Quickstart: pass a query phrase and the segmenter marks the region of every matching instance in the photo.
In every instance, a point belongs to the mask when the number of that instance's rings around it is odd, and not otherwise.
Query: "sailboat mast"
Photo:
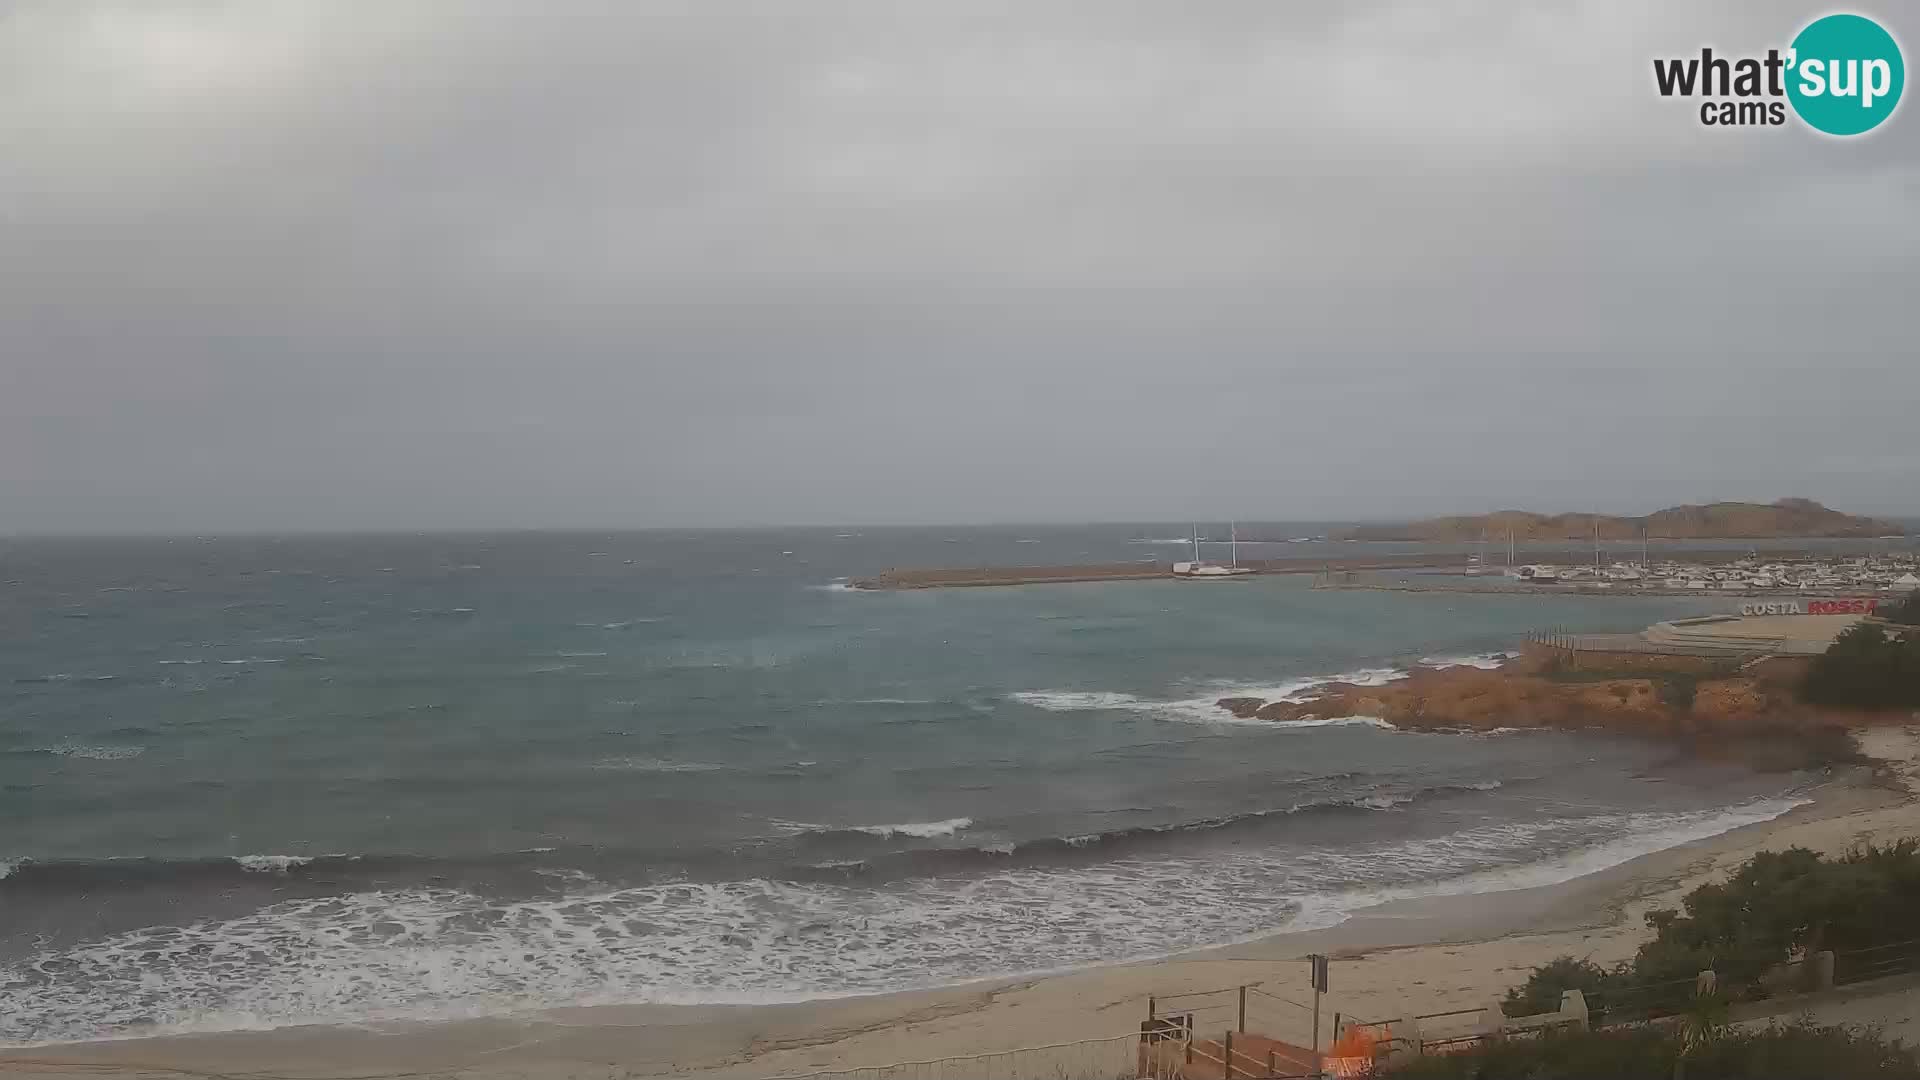
[[[1200,545],[1198,537],[1197,523],[1191,526],[1192,533],[1193,560],[1197,567],[1201,560],[1200,553]]]
[[[1237,523],[1230,523],[1230,539],[1229,543],[1230,553],[1230,566],[1237,569]]]

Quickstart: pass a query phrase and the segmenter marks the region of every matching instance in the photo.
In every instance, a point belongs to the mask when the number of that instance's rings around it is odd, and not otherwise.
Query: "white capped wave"
[[[119,933],[0,963],[0,1041],[35,1043],[323,1024],[459,1019],[566,1005],[770,1003],[924,988],[1146,959],[1339,923],[1357,911],[1386,901],[1521,889],[1567,881],[1643,855],[1776,817],[1807,800],[1775,797],[1713,811],[1607,814],[1476,827],[1437,838],[1302,851],[1259,846],[1188,857],[1135,857],[1081,866],[1011,869],[971,878],[913,878],[885,888],[761,880],[576,888],[573,895],[509,902],[451,889],[419,889],[288,900],[239,917]],[[1070,933],[1058,919],[1034,917],[1047,910],[1072,912]],[[53,961],[60,979],[29,978]]]
[[[973,822],[971,818],[959,817],[932,822],[852,826],[847,830],[881,837],[904,836],[919,838],[934,838],[954,835],[958,832],[971,826]]]
[[[856,588],[848,580],[840,579],[826,583],[809,584],[807,588],[815,591],[836,592],[862,592],[867,591]]]
[[[533,871],[539,875],[575,884],[598,884],[597,880],[585,871],[568,868],[537,868]]]
[[[858,833],[885,838],[900,836],[927,839],[951,836],[971,826],[974,820],[965,816],[937,821],[913,823],[839,826],[771,819],[773,824],[788,834],[809,834]]]
[[[1123,692],[1042,690],[1018,692],[1009,695],[1010,699],[1051,711],[1066,711],[1151,708],[1156,703]]]
[[[251,854],[232,857],[233,861],[249,871],[285,873],[293,868],[311,863],[314,859],[309,856],[279,855],[272,854]]]
[[[1394,725],[1381,718],[1368,716],[1355,715],[1339,717],[1317,718],[1306,718],[1289,721],[1251,721],[1268,726],[1286,729],[1349,726],[1365,726],[1388,730],[1397,730]]]
[[[1474,895],[1557,885],[1612,868],[1636,858],[1775,819],[1813,800],[1804,797],[1787,796],[1757,800],[1718,810],[1604,815],[1572,821],[1600,833],[1611,832],[1615,838],[1596,844],[1577,846],[1534,861],[1519,860],[1426,881],[1389,887],[1348,890],[1315,898],[1311,913],[1305,909],[1285,928],[1289,931],[1323,929],[1336,925],[1361,909],[1395,901],[1439,896]],[[1435,841],[1416,842],[1393,854],[1428,860],[1467,857],[1514,839],[1528,839],[1568,823],[1565,818],[1552,821],[1487,827]]]
[[[146,747],[129,745],[87,745],[68,743],[44,748],[43,752],[60,756],[96,760],[122,760],[136,757],[144,753]]]
[[[1281,723],[1252,717],[1237,717],[1218,705],[1220,698],[1245,697],[1271,702],[1301,702],[1309,699],[1324,686],[1337,682],[1363,686],[1380,686],[1409,676],[1406,670],[1390,667],[1372,667],[1329,675],[1305,677],[1278,684],[1224,683],[1211,685],[1205,692],[1189,697],[1170,699],[1145,698],[1135,694],[1113,691],[1046,690],[1017,692],[1007,696],[1012,700],[1050,711],[1138,711],[1165,720],[1206,725],[1281,728],[1357,725],[1391,728],[1384,720],[1368,717],[1313,718]]]
[[[648,757],[620,756],[602,758],[592,764],[593,769],[663,773],[698,773],[724,771],[728,767],[721,764],[701,762],[679,761]]]
[[[1519,653],[1508,651],[1494,651],[1483,653],[1456,656],[1424,657],[1418,662],[1423,666],[1432,668],[1471,667],[1489,670],[1497,669],[1508,660],[1519,657]]]
[[[16,868],[28,860],[25,859],[0,859],[0,880],[3,880],[11,875]]]

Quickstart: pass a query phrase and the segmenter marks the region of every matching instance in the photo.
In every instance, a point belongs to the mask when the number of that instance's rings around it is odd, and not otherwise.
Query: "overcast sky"
[[[1825,4],[1116,2],[614,3],[382,0],[0,0],[0,532],[1384,517],[1512,506],[1641,512],[1676,502],[1806,495],[1858,513],[1920,513],[1920,126],[1913,101],[1866,138],[1829,140],[1802,128],[1703,129],[1693,105],[1654,94],[1651,58],[1780,46]],[[1920,11],[1883,3],[1885,21],[1915,55]]]

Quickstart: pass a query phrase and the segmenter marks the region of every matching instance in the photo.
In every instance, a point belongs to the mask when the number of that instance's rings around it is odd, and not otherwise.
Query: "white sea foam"
[[[1320,718],[1306,718],[1290,721],[1251,721],[1268,726],[1285,729],[1349,726],[1364,726],[1387,730],[1397,730],[1394,725],[1381,718],[1368,716],[1355,715],[1351,716]]]
[[[848,830],[881,837],[904,836],[919,838],[933,838],[950,836],[973,825],[972,818],[959,817],[932,822],[851,826]]]
[[[598,884],[597,880],[584,871],[567,868],[537,868],[533,871],[539,875],[556,879],[574,884]]]
[[[122,760],[140,756],[145,750],[144,746],[117,745],[87,745],[67,743],[44,748],[44,752],[61,756],[95,760]]]
[[[249,871],[285,873],[293,868],[313,862],[313,857],[307,856],[264,854],[251,854],[233,857],[233,861]]]
[[[843,593],[855,593],[867,591],[856,588],[850,582],[843,580],[838,580],[831,582],[808,585],[807,588],[816,591]]]
[[[1507,651],[1495,651],[1491,652],[1456,656],[1424,657],[1419,661],[1422,666],[1433,668],[1472,667],[1489,670],[1497,669],[1508,660],[1518,657],[1518,653]]]
[[[1043,690],[1012,693],[1009,697],[1013,700],[1051,711],[1107,710],[1151,708],[1155,703],[1130,694],[1117,692]]]
[[[1614,839],[1561,851],[1545,859],[1507,863],[1403,885],[1347,890],[1315,898],[1311,917],[1306,909],[1284,928],[1290,931],[1324,929],[1344,921],[1355,911],[1393,901],[1431,897],[1493,893],[1562,884],[1644,856],[1774,819],[1813,800],[1802,797],[1777,797],[1711,811],[1616,814],[1576,820],[1584,828],[1614,835]],[[1466,857],[1544,832],[1564,823],[1556,821],[1487,827],[1436,841],[1414,842],[1381,852],[1386,856],[1427,860]]]
[[[1776,797],[1724,809],[1679,813],[1621,813],[1484,826],[1436,838],[1315,850],[1246,848],[1192,857],[1136,857],[1084,866],[1010,869],[977,877],[912,879],[881,889],[853,885],[752,880],[611,889],[568,876],[574,895],[504,902],[450,889],[420,889],[289,900],[236,918],[120,933],[0,964],[0,1040],[48,1042],[323,1024],[453,1019],[564,1005],[767,1003],[900,990],[1130,961],[1339,923],[1361,908],[1394,900],[1519,889],[1567,881],[1642,855],[1776,817],[1806,800]],[[29,978],[52,961],[60,979]],[[1071,913],[1071,920],[1034,917],[1047,911]]]
[[[8,877],[22,864],[28,860],[23,859],[0,859],[0,881]]]
[[[840,826],[772,819],[772,823],[785,834],[807,834],[860,833],[883,838],[902,836],[926,839],[952,836],[974,824],[971,818],[959,817],[939,821],[914,823]]]
[[[632,757],[623,756],[602,758],[594,762],[592,767],[596,769],[658,773],[698,773],[724,771],[728,766],[714,763],[679,761],[647,757]]]
[[[1112,691],[1045,690],[1017,692],[1008,696],[1013,700],[1049,711],[1135,711],[1151,714],[1162,720],[1209,725],[1292,728],[1363,724],[1390,729],[1386,721],[1370,717],[1344,717],[1278,722],[1251,717],[1237,717],[1218,705],[1220,699],[1230,697],[1254,698],[1269,702],[1298,702],[1311,699],[1321,688],[1336,682],[1362,686],[1380,686],[1409,676],[1405,670],[1389,667],[1372,667],[1323,676],[1306,677],[1279,684],[1225,683],[1212,685],[1205,692],[1188,697],[1169,699],[1144,698],[1134,694]]]

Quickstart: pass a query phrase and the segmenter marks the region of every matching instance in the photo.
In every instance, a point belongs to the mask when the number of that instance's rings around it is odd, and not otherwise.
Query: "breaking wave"
[[[926,839],[951,836],[973,825],[973,818],[957,817],[938,821],[915,823],[840,826],[832,826],[793,822],[775,822],[784,830],[794,834],[827,837],[853,834],[883,838],[899,836]]]
[[[1131,693],[1112,691],[1048,690],[1015,692],[1009,699],[1048,711],[1137,711],[1167,721],[1213,725],[1238,725],[1269,728],[1293,728],[1356,725],[1391,728],[1384,720],[1370,717],[1347,717],[1276,722],[1250,717],[1238,718],[1217,705],[1220,699],[1228,697],[1258,698],[1269,702],[1306,700],[1328,684],[1341,683],[1374,687],[1409,677],[1409,671],[1393,667],[1370,667],[1324,676],[1305,677],[1278,684],[1217,683],[1204,693],[1177,699],[1145,698]]]
[[[21,1044],[332,1023],[451,1019],[562,1005],[768,1003],[940,986],[965,981],[1136,961],[1283,932],[1333,926],[1357,910],[1392,900],[1520,889],[1563,882],[1647,854],[1783,815],[1805,799],[1775,797],[1717,810],[1674,813],[1616,813],[1470,828],[1437,838],[1316,850],[1229,845],[1197,857],[1123,857],[1076,865],[1017,867],[970,877],[921,877],[874,886],[826,881],[682,881],[616,889],[568,875],[568,894],[507,901],[456,888],[415,887],[283,900],[242,916],[117,933],[0,965],[0,1040]]]
[[[699,773],[725,771],[729,766],[714,763],[681,761],[645,757],[606,757],[593,762],[593,769],[661,773]]]
[[[1518,657],[1520,653],[1508,651],[1494,651],[1483,653],[1456,656],[1424,657],[1418,662],[1423,666],[1432,668],[1473,667],[1488,670],[1497,669],[1507,661]]]
[[[294,868],[310,864],[314,861],[314,857],[306,856],[263,854],[235,856],[233,861],[247,871],[286,873]]]
[[[139,756],[145,752],[145,747],[134,745],[89,745],[66,743],[39,749],[37,752],[66,757],[96,760],[124,760]]]

